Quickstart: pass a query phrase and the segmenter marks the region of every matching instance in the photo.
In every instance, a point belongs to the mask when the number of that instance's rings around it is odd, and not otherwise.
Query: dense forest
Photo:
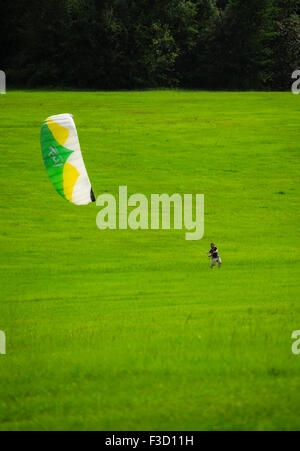
[[[20,0],[2,1],[0,23],[1,36],[0,59],[0,68],[6,72],[10,85],[22,87],[52,87],[107,90],[170,87],[209,89],[272,89],[277,90],[290,88],[292,71],[300,67],[300,0],[45,0]]]

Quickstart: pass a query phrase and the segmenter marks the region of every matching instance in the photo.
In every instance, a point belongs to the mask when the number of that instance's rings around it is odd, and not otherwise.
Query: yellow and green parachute
[[[76,128],[72,115],[68,114],[61,114],[63,115],[52,116],[44,121],[41,131],[41,145],[45,166],[51,181],[57,192],[65,199],[76,205],[86,205],[91,202],[95,202],[95,198],[89,178],[84,164]]]

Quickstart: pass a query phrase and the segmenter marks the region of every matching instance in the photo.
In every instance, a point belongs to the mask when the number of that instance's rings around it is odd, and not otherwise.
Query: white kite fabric
[[[95,199],[90,180],[87,173],[83,159],[76,128],[72,114],[62,114],[49,117],[43,124],[41,132],[41,145],[46,168],[53,185],[59,194],[67,200],[76,205],[86,205],[95,201]]]

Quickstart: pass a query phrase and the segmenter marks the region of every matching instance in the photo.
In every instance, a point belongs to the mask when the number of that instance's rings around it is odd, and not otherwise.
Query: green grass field
[[[268,430],[300,430],[300,357],[291,353],[291,333],[300,328],[299,279],[299,186],[300,98],[289,93],[223,93],[159,91],[130,93],[10,92],[0,97],[1,269],[0,328],[7,334],[7,355],[0,355],[0,430],[7,430]],[[75,207],[56,195],[44,168],[39,141],[40,126],[47,116],[68,112],[74,115],[86,164],[96,195],[107,192],[117,195],[119,185],[127,185],[130,193],[205,193],[205,238],[199,242],[184,241],[184,231],[99,231],[96,226],[97,206]],[[218,244],[223,261],[223,269],[211,271],[206,253],[212,240]]]

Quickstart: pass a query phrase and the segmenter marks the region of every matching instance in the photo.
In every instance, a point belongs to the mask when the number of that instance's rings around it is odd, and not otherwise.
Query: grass
[[[7,334],[7,355],[0,355],[0,430],[299,430],[299,385],[300,357],[292,354],[291,332],[300,329],[299,281],[299,98],[288,93],[220,93],[164,91],[125,93],[10,92],[0,98],[0,246],[1,282],[0,327]],[[205,238],[198,242],[185,242],[184,231],[99,231],[96,226],[97,206],[77,207],[67,203],[55,193],[44,170],[39,141],[40,124],[47,116],[67,112],[74,114],[86,164],[96,195],[107,192],[117,195],[119,185],[127,185],[130,193],[205,193]],[[218,245],[223,261],[223,269],[210,271],[206,254],[213,239]]]

